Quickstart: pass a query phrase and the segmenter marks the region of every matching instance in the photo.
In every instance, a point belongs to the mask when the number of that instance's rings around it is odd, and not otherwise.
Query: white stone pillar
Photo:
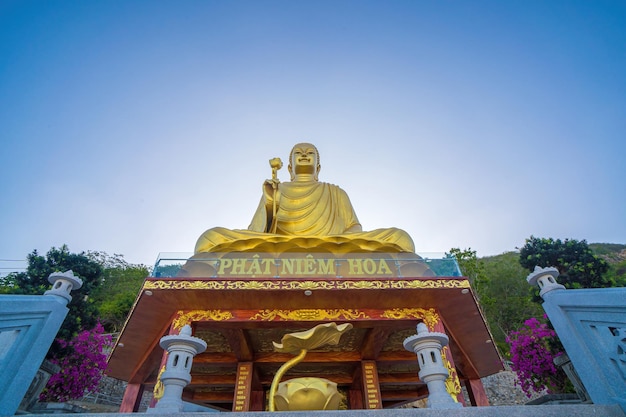
[[[164,388],[163,395],[157,404],[155,408],[148,409],[148,413],[161,413],[182,412],[183,408],[182,394],[184,387],[188,385],[191,381],[191,368],[194,356],[206,350],[207,346],[206,342],[199,338],[191,336],[191,326],[185,325],[181,330],[179,335],[170,335],[162,337],[160,341],[160,346],[168,352],[168,356],[166,365],[166,369],[161,376],[161,380]]]
[[[444,366],[441,353],[442,348],[448,344],[449,339],[444,333],[434,332],[429,332],[427,326],[423,323],[417,324],[417,334],[409,337],[404,340],[403,345],[405,349],[416,353],[420,369],[419,374],[419,378],[426,383],[429,391],[428,402],[428,408],[439,409],[443,409],[462,408],[461,404],[455,401],[447,391],[445,382],[449,375],[448,369]]]

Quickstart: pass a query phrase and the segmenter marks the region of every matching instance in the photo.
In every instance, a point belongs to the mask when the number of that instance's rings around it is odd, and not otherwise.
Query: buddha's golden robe
[[[195,247],[195,253],[243,251],[270,252],[286,252],[296,249],[336,253],[359,252],[414,252],[414,245],[410,236],[402,230],[395,228],[379,229],[367,232],[363,231],[346,192],[336,185],[316,181],[304,182],[293,182],[279,183],[278,188],[276,210],[276,219],[273,219],[273,202],[263,196],[248,230],[234,230],[218,227],[207,230],[198,240]],[[270,233],[274,220],[276,224],[274,233]]]

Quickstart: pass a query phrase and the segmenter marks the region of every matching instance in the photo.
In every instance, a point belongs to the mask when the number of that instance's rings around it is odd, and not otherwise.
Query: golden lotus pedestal
[[[293,411],[316,410],[338,410],[343,397],[337,390],[337,384],[324,378],[302,377],[281,382],[278,386],[278,389],[274,399],[276,406],[276,411]]]
[[[157,276],[147,278],[109,360],[107,375],[129,382],[120,411],[131,412],[138,409],[144,390],[153,390],[165,361],[159,341],[163,335],[177,334],[184,325],[191,324],[193,335],[207,342],[207,350],[194,358],[191,370],[192,381],[183,391],[183,401],[223,411],[262,411],[267,409],[271,384],[280,367],[294,357],[291,353],[275,352],[273,344],[286,334],[303,331],[327,323],[350,323],[353,327],[343,335],[337,345],[318,347],[309,351],[304,359],[285,373],[277,404],[285,400],[287,407],[334,406],[337,396],[321,389],[318,382],[295,390],[302,378],[333,382],[347,409],[375,409],[396,407],[428,396],[427,385],[418,378],[419,367],[415,354],[404,349],[402,340],[414,334],[417,323],[424,322],[431,331],[446,333],[451,343],[443,349],[444,360],[451,376],[446,382],[449,394],[463,402],[462,385],[469,391],[469,405],[489,405],[480,378],[499,372],[503,366],[466,277],[433,273],[434,268],[406,267],[409,260],[375,254],[346,255],[344,260],[303,252],[267,260],[267,255],[235,254],[215,260],[215,274],[204,277]]]

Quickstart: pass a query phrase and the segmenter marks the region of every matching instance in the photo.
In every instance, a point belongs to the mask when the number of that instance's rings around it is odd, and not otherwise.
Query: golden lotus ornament
[[[346,323],[339,325],[333,322],[318,325],[313,328],[305,331],[287,334],[283,336],[280,344],[273,341],[275,351],[286,353],[297,353],[303,349],[312,350],[325,345],[337,345],[344,332],[352,329],[352,324]]]
[[[305,377],[301,378],[296,378],[279,383],[277,391],[274,397],[275,407],[276,411],[292,411],[315,410],[337,410],[341,403],[343,396],[337,391],[337,384],[329,380],[321,378]]]
[[[337,390],[336,383],[322,378],[297,378],[280,383],[280,380],[287,370],[303,360],[308,351],[328,344],[337,345],[343,333],[353,328],[352,324],[346,323],[339,325],[335,323],[324,323],[306,331],[293,333],[284,335],[280,344],[274,342],[275,351],[279,352],[300,353],[281,366],[277,372],[271,384],[269,395],[269,411],[323,410],[338,409],[343,397]]]

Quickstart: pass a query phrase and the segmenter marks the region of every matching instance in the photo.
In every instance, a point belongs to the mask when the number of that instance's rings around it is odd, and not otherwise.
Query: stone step
[[[285,417],[532,417],[536,416],[549,417],[626,417],[626,414],[619,405],[576,404],[578,405],[568,405],[537,405],[515,406],[469,407],[451,410],[419,409],[350,410],[334,411],[288,412],[271,413],[267,412],[240,412],[226,413],[230,417]],[[111,417],[136,416],[144,413],[100,413],[96,414],[82,413],[79,417]],[[190,412],[186,413],[152,414],[153,416],[174,417],[207,417],[207,413]],[[76,417],[78,414],[47,414],[53,417]],[[36,414],[37,417],[42,417],[46,414]]]

